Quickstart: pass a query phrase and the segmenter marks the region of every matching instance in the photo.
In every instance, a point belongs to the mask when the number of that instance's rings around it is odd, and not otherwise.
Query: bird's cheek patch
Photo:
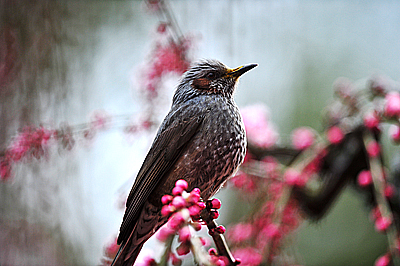
[[[199,78],[194,80],[193,79],[192,85],[194,88],[202,90],[205,90],[209,89],[210,85],[210,80],[209,80],[205,78]]]

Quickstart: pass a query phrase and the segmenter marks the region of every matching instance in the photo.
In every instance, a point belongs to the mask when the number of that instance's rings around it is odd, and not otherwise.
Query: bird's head
[[[224,64],[216,60],[203,60],[194,64],[184,75],[178,88],[177,93],[181,93],[197,95],[212,94],[216,94],[228,97],[232,97],[235,87],[240,76],[250,70],[257,66],[257,64],[250,64],[238,67],[233,69],[229,68]]]

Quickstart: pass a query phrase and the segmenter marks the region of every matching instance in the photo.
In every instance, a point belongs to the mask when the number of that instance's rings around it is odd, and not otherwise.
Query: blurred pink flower
[[[396,189],[392,186],[394,185],[389,184],[388,183],[384,189],[384,194],[386,198],[392,198],[396,192]]]
[[[335,145],[340,143],[343,139],[344,138],[344,134],[342,130],[337,126],[332,126],[334,127],[329,128],[326,134],[329,142]]]
[[[313,145],[314,141],[314,135],[311,129],[307,127],[301,127],[296,129],[295,129],[292,134],[292,143],[295,149],[302,150],[306,149],[312,145]]]
[[[5,159],[1,159],[0,157],[0,180],[6,180],[11,177],[11,167],[9,161]]]
[[[247,135],[249,141],[259,146],[264,148],[268,148],[276,144],[278,138],[278,134],[272,124],[269,120],[267,106],[259,104],[246,107],[241,109],[241,112]]]
[[[361,187],[365,187],[371,185],[373,181],[372,177],[371,172],[367,170],[364,170],[360,172],[357,179],[358,183]]]
[[[279,238],[281,235],[281,233],[278,225],[272,223],[270,224],[269,224],[263,228],[262,232],[268,239],[272,239]]]
[[[389,129],[389,133],[390,137],[392,140],[393,141],[397,143],[400,142],[400,127],[398,125],[394,124],[390,125]]]
[[[258,266],[262,261],[262,256],[256,249],[252,248],[248,247],[250,248],[246,248],[238,249],[233,252],[233,256],[241,260],[241,266]]]
[[[375,229],[379,232],[384,232],[388,229],[392,222],[390,218],[382,216],[381,216],[377,218],[375,222]]]
[[[368,143],[367,147],[366,147],[368,155],[373,158],[379,155],[380,153],[380,147],[379,143],[375,141],[370,141],[372,142]]]
[[[243,242],[247,240],[251,237],[253,231],[253,227],[252,224],[246,223],[239,223],[229,228],[229,230],[227,232],[227,237],[230,241],[235,243],[239,243]]]
[[[363,119],[364,123],[365,126],[369,129],[374,129],[378,128],[380,122],[379,118],[376,113],[377,112],[369,112],[365,114]]]
[[[391,265],[391,258],[390,254],[386,254],[380,257],[376,260],[374,265],[377,266],[387,266]]]
[[[96,130],[103,130],[108,129],[109,125],[107,125],[111,120],[112,119],[111,117],[106,111],[102,110],[96,110],[90,115],[90,119],[91,127]]]
[[[385,115],[389,117],[398,116],[400,115],[400,93],[398,92],[392,91],[387,94],[386,93],[385,100],[386,100],[384,108]]]
[[[303,174],[294,169],[290,169],[290,168],[286,170],[284,176],[285,183],[291,186],[303,187],[306,184],[307,180],[306,176]]]

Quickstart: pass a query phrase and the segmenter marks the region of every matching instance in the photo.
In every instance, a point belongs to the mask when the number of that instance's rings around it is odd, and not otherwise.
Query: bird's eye
[[[209,72],[206,77],[211,80],[212,78],[213,80],[216,76],[216,73],[214,72]]]

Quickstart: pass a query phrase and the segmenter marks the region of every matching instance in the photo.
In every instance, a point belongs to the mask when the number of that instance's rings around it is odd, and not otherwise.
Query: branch
[[[218,251],[218,255],[223,256],[227,258],[229,263],[227,266],[232,266],[239,265],[240,263],[241,262],[235,259],[230,251],[225,239],[223,235],[217,232],[216,231],[218,225],[215,221],[210,215],[209,209],[205,208],[201,213],[201,217],[204,222],[205,222],[214,241],[217,249]]]

